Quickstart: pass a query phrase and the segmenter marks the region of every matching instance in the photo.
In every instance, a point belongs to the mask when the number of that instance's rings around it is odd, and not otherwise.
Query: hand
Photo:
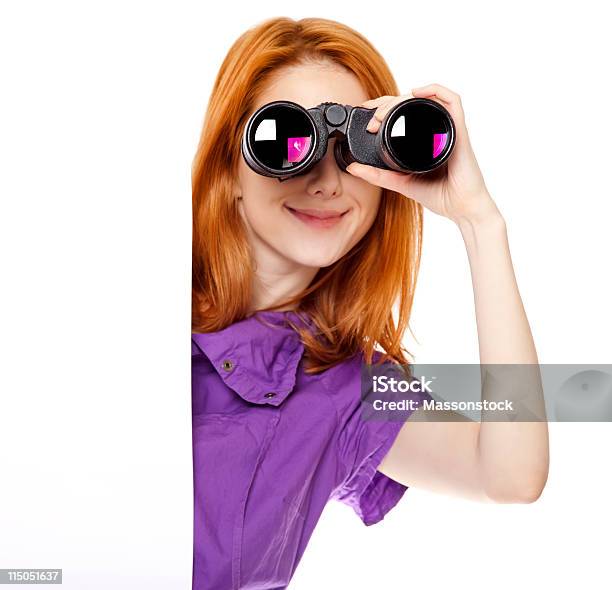
[[[442,104],[450,114],[456,127],[456,138],[453,152],[444,165],[433,171],[423,174],[414,174],[382,169],[354,162],[346,168],[348,172],[370,183],[402,194],[413,199],[435,213],[448,218],[458,224],[465,221],[479,221],[492,214],[500,214],[496,206],[489,194],[471,146],[465,122],[460,96],[439,84],[431,84],[425,87],[413,89],[408,95],[397,96],[383,96],[358,105],[367,108],[377,108],[366,129],[373,133],[377,132],[386,114],[398,103],[410,98],[428,98]]]

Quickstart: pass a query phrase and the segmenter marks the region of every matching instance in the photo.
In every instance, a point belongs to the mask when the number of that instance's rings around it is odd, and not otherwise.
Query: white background
[[[611,103],[609,21],[600,2],[560,3],[515,2],[510,5],[445,1],[359,4],[345,1],[325,2],[252,4],[188,2],[106,2],[4,2],[0,11],[0,245],[1,251],[0,366],[0,568],[63,568],[66,588],[190,589],[192,550],[192,485],[190,399],[191,164],[214,77],[230,45],[244,30],[271,16],[323,17],[344,22],[366,36],[386,58],[403,92],[435,81],[461,94],[471,140],[489,189],[506,219],[515,270],[542,363],[611,363],[611,333]],[[338,503],[327,506],[290,588],[423,588],[610,587],[609,560],[611,424],[551,424],[551,470],[542,498],[530,505],[482,505],[412,489],[382,523],[366,528],[349,508]],[[412,323],[419,344],[406,340],[420,363],[479,362],[469,265],[459,232],[451,222],[426,212],[423,259]]]

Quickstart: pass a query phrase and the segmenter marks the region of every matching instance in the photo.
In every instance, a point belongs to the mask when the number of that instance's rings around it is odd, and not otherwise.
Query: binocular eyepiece
[[[455,127],[451,116],[443,106],[433,100],[422,98],[410,98],[395,105],[384,118],[378,132],[372,133],[365,130],[376,109],[325,102],[309,110],[292,101],[274,101],[260,107],[249,119],[245,128],[241,144],[242,155],[251,169],[261,175],[276,178],[280,181],[306,173],[325,156],[329,137],[337,137],[333,154],[342,171],[354,161],[384,169],[423,174],[438,168],[449,158],[455,143]]]

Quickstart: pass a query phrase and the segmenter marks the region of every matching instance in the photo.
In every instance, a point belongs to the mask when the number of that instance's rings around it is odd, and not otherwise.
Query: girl
[[[540,496],[548,473],[548,438],[546,422],[519,423],[439,421],[420,408],[405,422],[361,420],[360,412],[360,368],[380,361],[408,364],[402,340],[410,315],[420,257],[423,206],[455,222],[463,237],[469,258],[474,289],[481,363],[537,363],[536,353],[513,273],[504,221],[486,186],[470,145],[459,95],[435,83],[401,96],[384,59],[364,37],[344,25],[328,20],[275,18],[247,31],[232,46],[215,81],[193,169],[193,282],[192,381],[195,510],[193,587],[197,590],[280,589],[288,585],[326,503],[332,498],[350,505],[367,526],[380,521],[411,484],[484,501],[531,502]],[[456,123],[456,145],[443,174],[419,177],[353,163],[343,173],[334,159],[334,139],[330,140],[325,157],[307,173],[282,182],[254,173],[241,158],[240,143],[246,122],[258,107],[275,100],[290,100],[308,109],[326,101],[377,109],[367,129],[375,133],[388,110],[407,97],[426,97],[444,104]],[[418,403],[424,394],[412,394]]]

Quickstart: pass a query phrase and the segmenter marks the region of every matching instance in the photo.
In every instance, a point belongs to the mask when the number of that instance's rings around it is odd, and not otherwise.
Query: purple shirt
[[[294,312],[261,312],[214,333],[192,333],[192,389],[194,481],[194,537],[193,590],[286,589],[323,510],[330,498],[351,506],[365,525],[377,524],[400,499],[407,488],[376,470],[394,441],[404,421],[363,420],[360,413],[362,352],[315,376],[304,373],[301,361],[305,349],[297,333],[283,321],[287,313],[295,323],[302,323]],[[307,326],[315,326],[309,317]]]

